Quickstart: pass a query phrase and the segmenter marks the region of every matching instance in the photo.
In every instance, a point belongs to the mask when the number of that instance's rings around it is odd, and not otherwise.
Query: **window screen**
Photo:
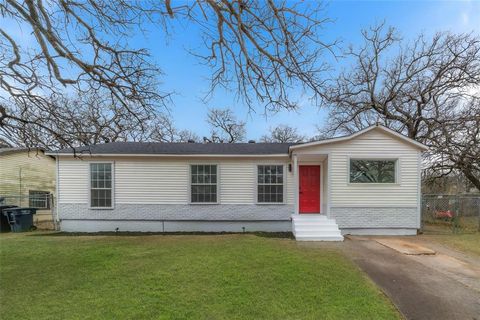
[[[90,163],[90,200],[91,207],[98,208],[108,208],[112,207],[112,163]]]
[[[396,160],[379,160],[357,159],[350,159],[350,183],[395,183],[396,172]]]
[[[257,201],[260,203],[282,203],[284,195],[283,194],[283,183],[284,185],[283,166],[281,165],[259,165],[257,168]]]
[[[217,165],[191,165],[191,203],[217,203]]]

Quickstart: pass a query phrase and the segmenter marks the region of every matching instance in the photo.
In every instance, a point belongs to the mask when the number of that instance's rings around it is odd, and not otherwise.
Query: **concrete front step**
[[[343,241],[343,237],[334,219],[330,219],[323,215],[292,215],[292,229],[296,239],[299,241]]]
[[[302,235],[296,235],[295,237],[297,241],[342,241],[344,240],[343,236],[329,236],[309,235],[306,236]]]
[[[337,226],[336,222],[333,220],[326,220],[326,221],[319,222],[321,221],[310,221],[312,222],[306,221],[295,221],[295,225],[298,226]]]
[[[328,220],[327,216],[322,214],[301,214],[297,215],[292,215],[292,218],[300,221],[301,220]]]
[[[340,229],[339,231],[338,227],[315,227],[317,228],[309,227],[304,227],[298,228],[300,227],[295,226],[295,233],[299,233],[318,232],[335,232],[339,234],[340,234]]]
[[[313,235],[330,236],[341,236],[341,234],[339,230],[330,230],[326,231],[322,230],[303,230],[299,232],[300,231],[296,230],[295,234],[301,236]]]

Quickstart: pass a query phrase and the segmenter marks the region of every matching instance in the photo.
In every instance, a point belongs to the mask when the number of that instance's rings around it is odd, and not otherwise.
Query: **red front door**
[[[299,166],[299,213],[320,213],[320,166],[312,166]]]

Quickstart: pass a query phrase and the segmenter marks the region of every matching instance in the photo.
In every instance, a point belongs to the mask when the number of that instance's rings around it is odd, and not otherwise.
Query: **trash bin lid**
[[[12,207],[14,208],[3,209],[3,213],[6,214],[8,213],[13,214],[19,214],[17,215],[26,214],[36,214],[36,208],[22,207]]]

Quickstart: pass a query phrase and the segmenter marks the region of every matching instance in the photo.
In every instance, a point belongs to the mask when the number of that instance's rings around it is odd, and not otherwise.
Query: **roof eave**
[[[289,147],[289,155],[294,150],[315,146],[336,143],[350,140],[354,138],[370,131],[377,128],[382,130],[397,137],[406,142],[415,146],[423,151],[427,151],[429,148],[425,145],[388,128],[377,124],[378,125],[373,125],[357,132],[347,136],[329,139],[327,140],[317,141]]]
[[[190,157],[188,158],[196,157],[203,158],[212,157],[229,158],[233,157],[234,158],[263,157],[278,158],[283,157],[287,157],[290,155],[288,153],[276,154],[134,154],[112,153],[80,153],[82,152],[74,153],[66,153],[48,152],[47,155],[58,157],[57,156],[98,157],[170,157],[168,158],[177,157]]]

